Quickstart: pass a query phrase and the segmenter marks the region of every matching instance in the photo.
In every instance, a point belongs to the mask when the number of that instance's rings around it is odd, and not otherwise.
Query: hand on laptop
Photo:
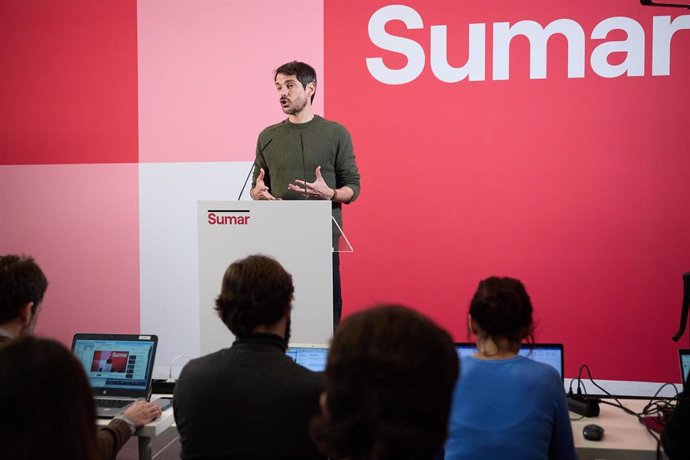
[[[161,415],[161,408],[155,403],[142,400],[138,400],[128,407],[123,414],[133,422],[137,428],[142,426],[152,421]]]

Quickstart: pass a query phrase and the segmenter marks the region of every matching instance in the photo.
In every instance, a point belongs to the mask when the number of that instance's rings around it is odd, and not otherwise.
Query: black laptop
[[[290,344],[285,354],[292,359],[298,364],[306,368],[315,372],[320,372],[325,371],[329,347],[327,344],[302,343],[297,343],[293,344]]]
[[[537,343],[531,344],[523,343],[520,348],[519,355],[532,359],[532,360],[546,364],[556,369],[563,380],[564,377],[564,348],[563,344],[557,343]],[[476,343],[463,342],[454,344],[459,358],[477,353]]]
[[[94,334],[78,333],[73,337],[72,350],[84,367],[94,394],[98,418],[111,418],[119,414],[130,404],[139,399],[149,400],[151,392],[151,381],[158,338],[154,335],[106,334]]]
[[[679,349],[678,351],[679,357],[681,377],[684,389],[690,388],[690,382],[687,380],[690,379],[689,375],[690,371],[690,349]]]

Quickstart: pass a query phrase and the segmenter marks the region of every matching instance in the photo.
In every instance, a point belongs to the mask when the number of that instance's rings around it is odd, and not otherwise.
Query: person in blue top
[[[445,447],[445,460],[491,459],[512,460],[577,459],[563,384],[556,370],[549,366],[518,355],[521,343],[527,339],[533,343],[532,303],[523,285],[518,279],[491,277],[480,282],[470,304],[468,321],[470,332],[476,336],[477,353],[461,360],[463,375],[456,384],[449,423],[449,432]]]

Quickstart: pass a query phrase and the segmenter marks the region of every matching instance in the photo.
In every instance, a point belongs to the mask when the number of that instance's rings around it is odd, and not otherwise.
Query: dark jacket
[[[309,437],[308,428],[312,418],[319,410],[319,399],[322,388],[322,376],[298,365],[285,355],[285,344],[281,337],[267,334],[257,334],[250,337],[236,340],[233,346],[191,361],[183,369],[175,387],[174,396],[174,413],[182,447],[182,458],[190,460],[219,458],[238,460],[299,460],[322,459]]]

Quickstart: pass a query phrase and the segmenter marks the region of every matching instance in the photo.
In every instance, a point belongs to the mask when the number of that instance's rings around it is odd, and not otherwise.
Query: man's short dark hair
[[[384,305],[351,315],[336,329],[327,360],[325,391],[326,397],[324,414],[316,418],[312,425],[312,436],[323,452],[335,459],[428,460],[440,452],[447,434],[447,426],[453,391],[459,372],[459,361],[450,335],[426,317],[408,308],[394,305]]]
[[[236,337],[244,337],[258,326],[276,324],[291,306],[294,290],[292,276],[273,258],[262,255],[253,255],[230,264],[223,277],[221,292],[215,303],[215,308],[222,320]]]
[[[35,313],[45,294],[48,282],[41,269],[32,257],[23,255],[9,255],[0,256],[0,324],[16,319],[19,315],[22,307],[33,301],[32,313]]]
[[[301,83],[304,89],[306,89],[307,84],[313,82],[316,88],[317,82],[317,76],[313,67],[303,62],[296,61],[292,61],[278,67],[275,72],[274,81],[278,74],[293,76]],[[312,104],[316,92],[315,90],[311,97]]]

